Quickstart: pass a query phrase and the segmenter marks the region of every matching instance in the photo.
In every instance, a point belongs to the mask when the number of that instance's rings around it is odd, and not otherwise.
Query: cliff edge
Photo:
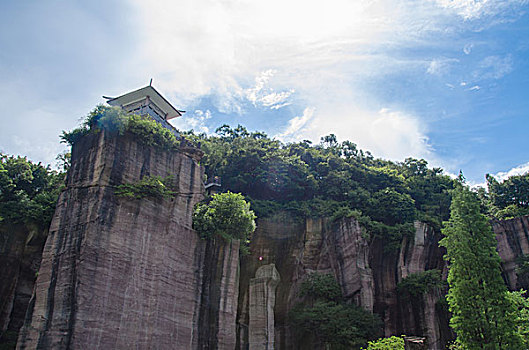
[[[190,349],[214,347],[233,348],[235,340],[236,291],[238,280],[238,242],[226,243],[205,243],[191,228],[192,211],[195,204],[203,198],[203,169],[197,164],[201,154],[187,145],[174,153],[143,145],[132,134],[118,136],[103,132],[89,134],[77,142],[72,149],[72,164],[68,174],[65,190],[61,194],[44,249],[41,266],[25,322],[18,339],[17,349],[83,349],[88,347],[106,349],[173,348]],[[136,183],[145,176],[172,177],[176,194],[170,198],[153,198],[131,199],[116,196],[115,190],[118,185]]]

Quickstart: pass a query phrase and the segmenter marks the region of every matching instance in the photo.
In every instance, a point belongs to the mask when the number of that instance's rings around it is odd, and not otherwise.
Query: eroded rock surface
[[[11,225],[3,223],[0,227],[0,346],[12,347],[16,343],[17,335],[24,321],[25,313],[32,295],[33,287],[40,264],[42,253],[47,231],[34,225],[24,224]]]
[[[275,342],[274,335],[275,334],[274,325],[275,292],[280,279],[279,273],[277,271],[274,264],[268,264],[260,267],[256,272],[255,278],[250,279],[249,292],[249,350],[271,350],[275,349],[274,342]]]
[[[44,250],[41,267],[29,311],[29,317],[19,336],[17,349],[34,349],[187,349],[208,348],[209,344],[218,344],[218,348],[231,348],[235,342],[235,318],[236,300],[232,291],[237,289],[238,259],[238,244],[218,244],[207,257],[207,246],[191,228],[192,206],[203,197],[202,169],[196,162],[197,154],[184,151],[166,152],[142,145],[130,135],[115,137],[102,132],[84,137],[72,149],[72,166],[68,174],[66,190],[61,194]],[[144,176],[173,176],[178,195],[170,199],[143,198],[134,200],[116,197],[114,190],[117,185],[124,183],[135,183]],[[204,319],[203,304],[206,300],[217,313],[217,317]],[[214,261],[215,271],[208,269],[207,261]],[[200,338],[204,328],[208,329],[207,338]],[[223,324],[231,322],[234,326],[225,328]]]
[[[299,301],[298,296],[301,283],[308,274],[315,272],[333,274],[341,286],[346,299],[380,315],[384,322],[386,335],[397,334],[418,335],[427,337],[429,343],[440,348],[453,336],[448,327],[446,310],[439,307],[438,300],[442,295],[442,291],[433,291],[424,295],[421,300],[411,302],[401,299],[397,292],[397,284],[404,278],[414,273],[434,269],[446,272],[442,249],[438,247],[439,235],[422,223],[415,223],[415,239],[404,239],[400,249],[388,251],[384,249],[384,243],[378,239],[369,240],[369,234],[352,218],[343,219],[333,224],[324,219],[295,219],[285,214],[279,214],[274,217],[258,220],[258,228],[252,240],[251,248],[252,254],[242,260],[239,302],[239,339],[238,348],[243,349],[248,336],[245,326],[248,321],[248,288],[251,284],[248,276],[252,276],[260,267],[274,262],[281,277],[276,294],[275,319],[276,349],[296,349],[300,346],[295,334],[288,326],[288,311]]]
[[[492,222],[493,227],[498,243],[498,252],[502,261],[503,275],[510,289],[514,290],[522,288],[528,291],[529,287],[529,271],[520,271],[518,268],[520,261],[524,256],[529,255],[529,216],[500,221],[496,220]]]

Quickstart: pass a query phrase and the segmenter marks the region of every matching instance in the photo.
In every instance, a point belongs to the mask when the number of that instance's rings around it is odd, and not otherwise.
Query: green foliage
[[[375,220],[389,225],[402,224],[408,222],[412,222],[415,218],[415,206],[414,201],[408,193],[400,193],[391,188],[386,188],[382,190],[375,192],[372,198],[373,204],[369,211],[371,217]]]
[[[325,217],[329,217],[333,222],[344,217],[349,217],[357,215],[362,215],[360,211],[351,209],[346,202],[340,202],[332,200],[326,200],[316,197],[311,200],[299,201],[284,201],[266,200],[250,199],[253,207],[258,217],[271,217],[279,211],[288,211],[293,217],[309,217],[314,218]]]
[[[136,183],[132,184],[121,184],[114,191],[117,196],[133,199],[152,198],[168,198],[173,197],[176,193],[174,183],[174,178],[171,176],[164,178],[157,176],[146,176]]]
[[[379,334],[380,324],[380,320],[372,314],[355,305],[342,304],[324,300],[318,300],[310,307],[297,306],[290,312],[290,321],[295,328],[302,336],[309,337],[315,335],[318,341],[326,345],[326,349],[347,349],[358,348],[366,344],[367,340],[374,338]]]
[[[523,294],[526,294],[526,291],[523,290],[519,291],[507,292],[508,297],[515,308],[514,314],[512,316],[513,319],[517,328],[517,334],[520,338],[523,345],[521,348],[525,349],[529,349],[529,299]]]
[[[79,141],[86,134],[99,132],[102,130],[112,133],[116,133],[122,135],[127,132],[136,136],[139,141],[146,145],[157,147],[167,150],[174,150],[178,148],[180,144],[175,135],[169,130],[165,128],[159,123],[147,116],[142,116],[134,114],[128,114],[118,107],[108,107],[99,105],[88,115],[83,123],[80,127],[69,132],[63,131],[61,136],[62,142],[72,145]]]
[[[401,280],[397,285],[397,289],[400,294],[406,297],[416,298],[421,296],[429,291],[434,289],[443,287],[443,284],[441,280],[441,274],[439,270],[433,269],[434,270],[429,270],[412,274]]]
[[[240,125],[234,129],[226,125],[217,129],[217,136],[196,135],[190,131],[185,137],[201,142],[205,154],[202,161],[208,177],[219,176],[223,179],[223,187],[235,192],[241,192],[251,200],[254,209],[260,218],[270,216],[282,210],[300,218],[313,217],[328,217],[334,221],[344,217],[362,217],[366,231],[384,239],[388,244],[387,249],[392,250],[399,246],[399,239],[413,231],[413,219],[420,218],[426,220],[439,230],[442,221],[449,218],[450,190],[454,182],[439,169],[428,169],[426,161],[408,158],[402,164],[374,158],[370,153],[359,150],[355,144],[349,141],[339,143],[335,135],[324,136],[320,144],[314,145],[309,141],[285,144],[267,137],[264,133],[250,132]]]
[[[343,300],[340,287],[332,275],[312,273],[301,285],[300,296],[305,297],[305,302],[297,304],[289,313],[289,320],[301,339],[307,339],[324,344],[327,349],[345,349],[358,348],[366,343],[368,339],[373,339],[379,335],[381,323],[379,318],[364,309],[353,304],[346,304]]]
[[[309,275],[307,279],[301,284],[300,292],[300,296],[305,297],[309,297],[315,299],[323,299],[336,302],[341,300],[342,294],[341,289],[339,285],[336,281],[333,275],[329,274],[322,274],[314,273]]]
[[[404,350],[405,346],[403,337],[391,336],[392,337],[376,339],[378,340],[368,342],[368,347],[364,350]]]
[[[523,256],[518,258],[516,262],[517,262],[516,275],[517,273],[518,278],[518,282],[520,282],[523,280],[527,280],[527,279],[529,275],[529,255],[525,255]]]
[[[450,323],[457,335],[457,340],[465,349],[514,349],[520,346],[514,322],[511,316],[514,312],[513,305],[507,296],[507,290],[502,278],[500,268],[500,259],[496,250],[496,241],[490,224],[486,216],[480,213],[480,206],[477,194],[460,184],[454,189],[450,219],[446,224],[442,231],[445,236],[439,243],[447,249],[446,257],[449,262],[449,273],[448,277],[449,289],[447,298],[452,316]]]
[[[488,201],[488,206],[491,215],[499,219],[508,219],[525,215],[529,215],[529,173],[521,175],[512,176],[500,183],[495,178],[488,174],[486,175],[488,191],[488,197],[484,199]]]
[[[218,236],[225,240],[240,239],[244,244],[248,241],[250,236],[254,231],[256,227],[255,222],[256,217],[254,213],[250,208],[250,204],[246,202],[241,194],[227,192],[213,195],[210,201],[206,203],[198,203],[195,208],[193,215],[193,228],[205,239],[213,238]]]
[[[4,221],[8,223],[33,223],[38,225],[42,228],[47,228],[51,222],[58,196],[63,185],[64,179],[64,174],[53,171],[48,167],[33,163],[22,157],[11,157],[0,153],[0,221]]]

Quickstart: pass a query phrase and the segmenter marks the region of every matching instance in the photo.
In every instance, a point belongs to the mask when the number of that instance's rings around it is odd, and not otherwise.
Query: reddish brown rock
[[[440,235],[421,223],[416,223],[414,239],[404,239],[400,249],[388,251],[384,249],[384,243],[378,239],[368,240],[369,234],[352,218],[345,219],[332,223],[324,219],[294,219],[285,214],[279,214],[274,217],[258,220],[258,228],[252,240],[251,248],[252,254],[242,260],[238,316],[239,330],[238,349],[244,349],[248,340],[248,333],[245,327],[248,321],[248,295],[249,279],[261,265],[274,263],[281,276],[281,281],[277,287],[275,313],[276,349],[294,349],[299,347],[299,342],[288,327],[288,312],[299,300],[297,296],[301,283],[307,274],[314,272],[333,274],[341,286],[346,299],[379,314],[384,322],[386,335],[397,334],[419,335],[427,337],[430,344],[441,347],[453,336],[448,327],[447,313],[437,305],[443,291],[433,291],[427,294],[420,300],[412,302],[402,300],[397,293],[397,283],[411,274],[431,269],[444,270],[443,251],[437,246]]]
[[[250,280],[249,293],[249,325],[248,329],[249,333],[249,350],[271,350],[275,349],[275,340],[274,317],[275,295],[276,287],[280,280],[280,276],[276,269],[274,264],[268,264],[260,267],[256,272],[255,278]]]
[[[20,333],[17,349],[84,349],[89,348],[112,349],[197,349],[201,344],[218,343],[220,348],[229,348],[235,341],[235,318],[236,300],[232,291],[237,288],[238,244],[218,243],[211,254],[206,257],[207,246],[191,228],[191,216],[194,204],[203,197],[202,169],[196,162],[197,155],[182,151],[166,152],[142,145],[131,135],[120,137],[100,133],[88,135],[75,145],[72,152],[72,166],[68,174],[67,187],[61,195],[44,250],[42,262],[29,311],[30,317]],[[145,198],[132,200],[116,197],[114,190],[120,183],[135,183],[144,176],[173,176],[178,195],[170,199]],[[212,308],[218,317],[204,321],[203,308]],[[199,336],[204,328],[210,330],[207,340]],[[208,269],[207,260],[219,267],[214,272]],[[203,305],[204,291],[208,291],[207,305]],[[232,326],[219,326],[220,322],[232,322]]]
[[[502,261],[503,275],[510,289],[513,290],[523,288],[526,290],[529,289],[529,276],[527,272],[518,271],[517,269],[521,258],[529,254],[529,216],[521,217],[502,221],[494,220],[492,223],[498,244],[498,252]]]
[[[24,321],[25,313],[32,295],[33,287],[40,264],[43,248],[47,233],[47,229],[43,229],[35,225],[25,224],[1,224],[0,229],[0,342],[0,348],[14,346],[19,331]]]

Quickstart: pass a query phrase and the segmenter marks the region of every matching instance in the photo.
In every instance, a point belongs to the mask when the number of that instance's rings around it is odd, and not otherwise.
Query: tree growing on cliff
[[[453,192],[450,220],[446,222],[442,232],[445,236],[439,243],[447,249],[446,257],[449,263],[449,273],[448,277],[449,289],[447,298],[452,316],[450,323],[457,335],[457,342],[465,349],[519,349],[520,339],[516,331],[514,320],[515,309],[508,297],[506,287],[501,276],[499,255],[496,250],[496,240],[489,222],[486,216],[480,213],[480,205],[476,194],[462,184],[458,184]]]
[[[247,241],[251,233],[255,230],[256,226],[255,221],[256,217],[254,213],[250,208],[250,204],[246,202],[244,198],[241,194],[228,192],[213,195],[210,201],[206,203],[198,203],[193,214],[193,228],[200,234],[202,238],[220,237],[226,240],[239,239],[243,242]]]
[[[497,218],[502,219],[506,219],[529,214],[529,173],[512,176],[499,183],[493,176],[487,174],[486,176],[488,191],[488,196],[491,214]]]

